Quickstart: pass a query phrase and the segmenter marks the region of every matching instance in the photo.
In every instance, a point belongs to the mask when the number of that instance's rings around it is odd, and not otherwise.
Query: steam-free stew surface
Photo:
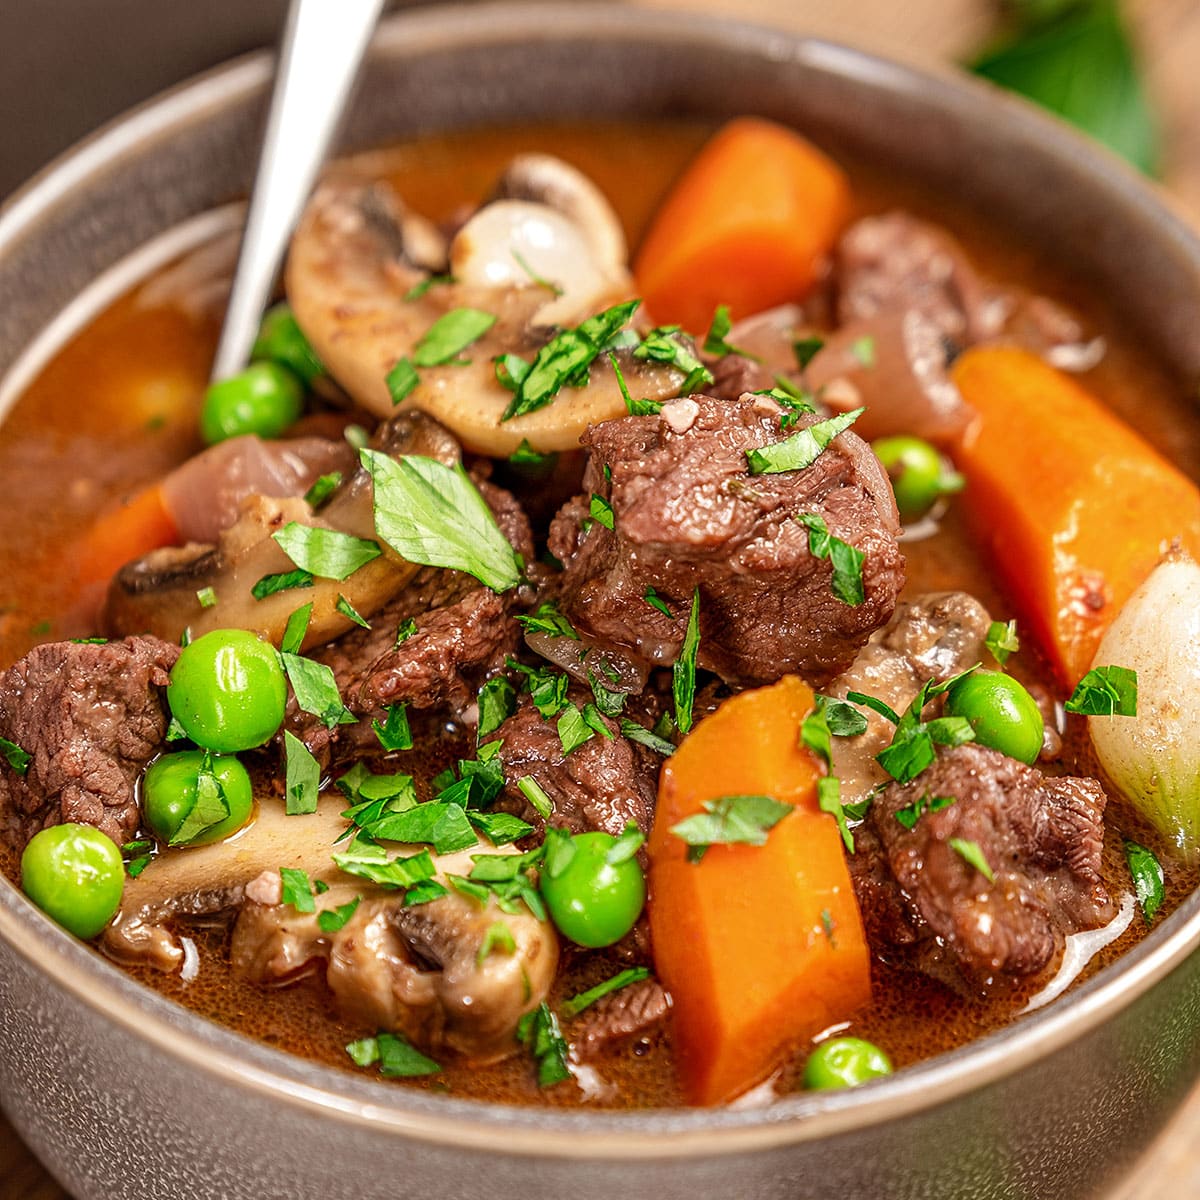
[[[194,426],[220,319],[220,302],[232,260],[231,238],[148,280],[98,317],[50,363],[7,419],[0,437],[0,477],[6,481],[8,519],[0,536],[0,661],[5,667],[38,642],[87,633],[74,614],[73,550],[95,513],[200,448]],[[411,206],[436,219],[479,201],[514,152],[535,149],[559,155],[588,172],[612,199],[634,244],[673,178],[709,132],[696,125],[650,124],[497,129],[427,139],[359,157],[363,170],[393,179]],[[1076,306],[1108,341],[1109,352],[1087,383],[1163,451],[1193,473],[1200,460],[1200,424],[1165,376],[1124,341],[1118,322],[1068,278],[1047,272],[1036,251],[1016,247],[979,218],[954,211],[906,183],[852,167],[859,213],[902,207],[933,217],[961,236],[980,269],[1010,283],[1023,284]],[[317,980],[267,992],[231,978],[224,966],[228,927],[218,922],[185,931],[197,941],[203,967],[191,983],[145,969],[143,981],[208,1017],[265,1042],[350,1070],[345,1043],[375,1031],[343,1022]],[[961,1044],[1013,1018],[1044,980],[978,1003],[963,1001],[923,977],[874,965],[874,1001],[846,1029],[885,1047],[898,1067]],[[539,1092],[525,1057],[482,1069],[454,1066],[413,1086],[504,1101],[643,1106],[679,1103],[666,1031],[600,1061],[573,1084]],[[907,543],[908,593],[955,588],[972,592],[1000,618],[1011,616],[952,510],[935,538]],[[1105,881],[1118,903],[1131,892],[1117,831],[1155,842],[1119,804],[1110,808]],[[615,958],[567,953],[551,1002],[576,993],[627,966]],[[467,748],[451,735],[433,732],[392,768],[428,777]],[[1091,962],[1088,973],[1118,955],[1142,935],[1141,919]],[[1028,682],[1046,674],[1032,649],[1025,649],[1011,667]],[[1070,742],[1062,768],[1094,774],[1084,745]],[[1168,865],[1168,908],[1178,903],[1192,882]],[[795,1082],[795,1067],[777,1085],[784,1090]]]

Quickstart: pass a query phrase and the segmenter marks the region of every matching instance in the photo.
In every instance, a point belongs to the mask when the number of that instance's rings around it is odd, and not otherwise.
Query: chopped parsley
[[[343,477],[341,471],[334,471],[318,477],[305,494],[304,499],[314,510],[320,507],[333,493],[341,484]]]
[[[712,356],[721,357],[736,355],[759,361],[756,356],[730,344],[726,339],[732,328],[732,321],[728,305],[722,304],[717,306],[713,316],[702,347],[704,353]]]
[[[808,530],[808,545],[811,556],[820,559],[828,559],[833,567],[830,589],[834,596],[848,605],[855,606],[862,604],[865,598],[862,570],[865,554],[853,546],[831,534],[823,518],[816,513],[798,514],[795,518]]]
[[[825,344],[824,339],[817,335],[796,339],[792,343],[792,350],[800,370],[804,371],[818,353],[823,349]]]
[[[385,381],[394,406],[399,405],[413,392],[420,382],[420,377],[413,364],[407,357],[401,357],[395,364],[388,373]]]
[[[959,838],[949,838],[946,843],[967,863],[980,873],[990,882],[994,882],[994,872],[979,846],[976,842]]]
[[[673,666],[673,695],[675,710],[675,723],[680,732],[686,733],[692,728],[697,656],[700,641],[699,620],[699,587],[694,589],[686,630],[679,654]]]
[[[215,772],[211,753],[205,751],[198,771],[194,802],[169,841],[170,846],[186,845],[230,816],[229,805],[220,781]]]
[[[860,408],[818,422],[794,433],[782,441],[761,448],[746,451],[750,474],[778,473],[806,468],[812,464],[835,438],[851,426],[865,409]]]
[[[613,844],[607,851],[605,855],[605,863],[609,866],[616,866],[632,858],[645,843],[646,837],[635,823],[631,821],[626,824],[621,834],[616,837]]]
[[[377,542],[335,530],[306,525],[293,521],[271,535],[297,567],[313,576],[343,580],[383,553]]]
[[[682,338],[681,326],[669,325],[655,328],[645,335],[640,345],[633,350],[633,358],[645,361],[651,361],[670,366],[684,374],[685,378],[679,389],[679,395],[691,394],[704,384],[712,382],[713,376]]]
[[[624,970],[591,988],[568,999],[561,1006],[562,1015],[570,1019],[606,996],[634,983],[650,978],[650,970],[645,967],[633,967]]]
[[[251,594],[257,601],[282,591],[313,586],[314,578],[311,572],[301,569],[267,575],[258,580],[251,589]]]
[[[433,274],[415,284],[404,294],[403,301],[410,302],[422,298],[433,287],[453,284],[457,281],[451,274]]]
[[[598,677],[596,673],[589,668],[587,672],[589,683],[591,687],[595,702],[595,706],[602,715],[615,718],[619,716],[628,698],[627,693],[613,690],[607,687]]]
[[[644,602],[663,614],[669,618],[674,619],[674,614],[666,602],[655,590],[652,586],[647,588],[643,597]]]
[[[851,704],[835,698],[818,695],[817,700],[823,701],[824,712],[830,735],[840,737],[854,737],[866,732],[868,726],[867,717]]]
[[[548,720],[558,715],[567,704],[567,696],[570,680],[566,674],[548,665],[530,667],[509,657],[505,665],[523,676],[525,688],[529,691],[534,704],[543,720]]]
[[[512,588],[520,581],[522,563],[500,530],[490,509],[461,465],[447,466],[433,458],[411,455],[397,459],[378,451],[364,449],[359,454],[374,483],[374,517],[377,534],[408,562],[465,571],[498,593]]]
[[[323,933],[330,934],[340,931],[347,923],[357,910],[361,901],[361,897],[355,897],[350,901],[334,908],[320,911],[317,915],[318,926]]]
[[[557,284],[540,275],[515,247],[510,247],[510,252],[515,262],[534,284],[549,291],[555,296],[563,295],[563,289]]]
[[[290,613],[279,647],[282,653],[299,654],[306,636],[314,605],[311,601]]]
[[[301,740],[289,731],[284,730],[285,750],[285,794],[286,814],[291,815],[311,814],[317,810],[321,770],[317,761]]]
[[[590,723],[586,720],[582,711],[574,703],[566,703],[557,722],[557,730],[564,758],[593,737],[595,732]]]
[[[382,748],[386,751],[410,750],[414,744],[407,715],[405,703],[402,702],[385,707],[385,720],[382,724],[376,719],[372,721],[372,727]]]
[[[524,776],[517,781],[517,786],[533,808],[544,820],[548,820],[553,814],[554,809],[552,800],[539,783],[531,776]]]
[[[344,853],[335,853],[332,857],[336,866],[345,873],[367,879],[386,889],[394,890],[407,889],[434,878],[435,870],[429,850],[423,850],[414,855],[388,860],[385,849],[356,839],[352,849]]]
[[[496,921],[489,926],[476,954],[476,965],[481,966],[493,953],[500,953],[510,956],[516,953],[517,947],[515,939],[508,924],[503,921]]]
[[[477,740],[481,741],[488,735],[501,726],[516,710],[516,693],[511,683],[503,676],[497,676],[485,682],[477,697],[479,717],[478,721]]]
[[[792,811],[792,806],[764,795],[735,795],[704,801],[703,812],[689,817],[672,827],[670,832],[688,845],[687,861],[699,862],[712,844],[744,844],[760,846],[766,843],[769,830]]]
[[[296,654],[284,652],[280,656],[293,690],[298,706],[304,711],[318,717],[325,726],[330,729],[339,724],[353,724],[356,719],[343,704],[332,669],[327,665]]]
[[[366,1067],[378,1064],[380,1075],[386,1077],[419,1077],[441,1072],[441,1065],[417,1051],[407,1040],[395,1034],[382,1032],[376,1036],[350,1043],[346,1047],[346,1052],[357,1066]]]
[[[1020,648],[1016,619],[1006,622],[992,621],[985,636],[985,646],[999,665],[1003,666],[1010,655],[1017,653]]]
[[[515,843],[533,832],[533,826],[521,819],[506,812],[484,812],[469,809],[467,816],[474,829],[483,834],[495,847]]]
[[[458,357],[463,351],[490,330],[497,320],[494,314],[481,310],[462,306],[447,312],[436,321],[418,341],[413,354],[413,362],[416,367],[429,367],[447,364]]]
[[[281,902],[294,908],[297,912],[310,914],[315,912],[316,908],[312,885],[307,873],[303,870],[291,868],[280,868],[279,873],[281,881]]]
[[[1086,715],[1119,716],[1137,716],[1138,682],[1136,671],[1121,666],[1102,666],[1091,669],[1079,682],[1064,707],[1069,712]]]
[[[620,732],[629,740],[644,746],[664,756],[669,756],[674,753],[675,747],[671,742],[634,721],[623,717],[620,721]]]
[[[827,770],[832,772],[832,736],[827,713],[827,701],[825,697],[816,696],[814,710],[805,716],[801,724],[800,742],[823,762]],[[818,779],[817,784],[818,808],[834,817],[847,852],[853,854],[855,850],[854,838],[848,826],[846,814],[841,801],[840,780],[830,774]]]
[[[398,627],[394,643],[395,647],[400,645],[416,634],[418,630],[415,618],[409,617],[403,620]]]
[[[12,770],[21,776],[25,776],[32,759],[32,755],[14,742],[0,736],[0,750]]]
[[[609,353],[608,357],[624,401],[628,413],[635,416],[648,415],[656,415],[662,411],[663,403],[645,398],[635,400],[631,397],[615,353]]]
[[[910,804],[896,811],[894,815],[896,820],[905,828],[910,831],[914,829],[920,818],[927,812],[934,812],[943,810],[956,802],[956,798],[952,796],[932,796],[927,790]]]
[[[610,530],[614,530],[614,513],[610,502],[600,495],[593,493],[591,497],[589,509],[591,516],[596,523]]]
[[[537,1080],[539,1087],[546,1088],[567,1080],[571,1075],[568,1063],[569,1046],[562,1034],[557,1017],[546,1002],[542,1002],[535,1010],[524,1015],[517,1025],[517,1037],[532,1054],[537,1063]]]
[[[564,636],[579,641],[579,636],[566,616],[561,613],[555,601],[543,601],[532,614],[519,615],[515,618],[523,627],[526,633],[544,633],[554,637]]]
[[[528,374],[531,368],[531,364],[519,355],[511,353],[498,356],[493,359],[495,377],[498,383],[511,392],[517,392],[522,382]]]
[[[552,465],[557,459],[558,455],[554,452],[548,453],[542,453],[535,450],[526,438],[522,440],[517,449],[509,457],[508,461],[515,466],[540,467]]]
[[[870,335],[865,335],[855,339],[850,348],[850,354],[864,369],[872,369],[876,364],[876,342],[874,337]]]
[[[344,595],[339,592],[335,606],[336,610],[357,626],[367,630],[371,629],[369,622],[362,617]]]
[[[359,826],[368,837],[375,841],[387,841],[405,844],[424,844],[432,846],[439,855],[454,853],[477,845],[478,839],[462,805],[447,800],[434,800],[397,811],[383,812],[375,819]]]
[[[614,306],[588,319],[575,328],[564,329],[540,349],[529,369],[518,382],[512,398],[501,418],[502,422],[537,410],[552,402],[564,385],[586,382],[591,363],[606,349],[608,343],[628,321],[641,302],[635,299]]]
[[[218,602],[216,591],[213,587],[209,586],[198,590],[196,593],[197,600],[202,608],[206,609],[214,607]]]
[[[1151,850],[1129,839],[1124,839],[1124,852],[1133,880],[1136,896],[1147,926],[1151,925],[1165,898],[1164,874],[1160,862]]]

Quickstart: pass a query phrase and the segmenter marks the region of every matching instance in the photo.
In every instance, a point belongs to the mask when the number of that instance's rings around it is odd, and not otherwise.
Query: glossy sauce
[[[220,300],[231,262],[230,245],[194,253],[116,302],[60,351],[18,403],[0,433],[0,477],[6,481],[8,519],[0,535],[0,663],[5,667],[38,642],[87,632],[73,613],[72,555],[93,516],[199,448],[194,425],[218,329]],[[507,128],[432,138],[360,156],[356,164],[367,173],[392,178],[412,207],[438,220],[480,201],[513,153],[531,149],[557,154],[584,169],[612,199],[634,244],[675,175],[707,135],[706,126],[646,123],[636,126]],[[1074,306],[1108,342],[1109,352],[1085,382],[1169,456],[1194,473],[1200,461],[1200,425],[1168,378],[1127,344],[1089,295],[1047,271],[1033,251],[1022,249],[917,189],[852,166],[859,214],[901,207],[934,218],[962,238],[980,271],[1006,283],[1023,285]],[[269,992],[233,979],[225,968],[228,925],[218,920],[182,929],[200,948],[201,972],[191,983],[144,968],[132,972],[160,992],[241,1033],[348,1070],[345,1043],[375,1031],[342,1021],[318,979]],[[962,1044],[1011,1019],[1046,982],[1042,977],[984,1001],[962,999],[929,979],[873,964],[874,1002],[844,1028],[884,1046],[898,1067]],[[539,1093],[524,1055],[484,1068],[447,1064],[443,1074],[411,1085],[506,1102],[639,1107],[679,1104],[667,1029],[646,1040],[626,1045],[582,1076],[586,1089],[567,1084]],[[909,594],[957,587],[975,594],[997,618],[1013,615],[995,590],[952,505],[935,537],[906,544]],[[1104,879],[1118,907],[1131,888],[1121,849],[1121,833],[1161,849],[1159,840],[1115,802],[1109,808]],[[587,988],[629,964],[604,955],[565,950],[552,1004]],[[425,751],[395,756],[386,769],[428,776],[467,748],[445,736]],[[1081,730],[1073,727],[1067,739],[1062,770],[1095,774]],[[1144,928],[1137,913],[1126,932],[1088,963],[1084,978],[1133,944]],[[1046,677],[1035,651],[1026,647],[1009,667],[1028,683]],[[1168,911],[1195,883],[1166,860]],[[775,1082],[780,1091],[794,1086],[803,1053]]]

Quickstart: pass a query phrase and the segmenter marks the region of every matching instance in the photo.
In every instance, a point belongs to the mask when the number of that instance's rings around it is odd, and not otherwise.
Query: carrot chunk
[[[956,459],[968,482],[960,501],[1021,619],[1050,658],[1062,685],[1069,689],[1089,669],[1103,632],[1175,538],[1194,556],[1200,555],[1200,489],[1075,381],[1025,350],[1000,346],[972,348],[958,359],[952,375],[964,399],[980,417],[961,445]]]
[[[816,786],[822,768],[799,742],[800,721],[813,707],[813,693],[796,677],[785,677],[779,684],[735,696],[698,724],[663,768],[655,823],[648,846],[651,864],[649,914],[658,974],[672,995],[681,1077],[689,1102],[708,1105],[728,1100],[765,1079],[796,1045],[849,1016],[870,998],[869,952],[835,819],[817,809]],[[669,831],[675,824],[703,810],[704,801],[732,795],[765,795],[795,807],[769,831],[765,845],[712,845],[699,862],[687,862],[685,842]]]
[[[638,287],[653,318],[660,322],[679,323],[692,332],[703,332],[718,304],[726,303],[735,319],[803,296],[815,282],[821,264],[848,216],[850,192],[847,178],[834,162],[791,129],[754,117],[730,121],[710,139],[671,190],[647,233],[634,265]]]
[[[102,513],[84,537],[76,557],[77,583],[84,585],[106,582],[126,563],[154,549],[179,543],[179,533],[167,507],[161,485],[152,484],[116,506]]]

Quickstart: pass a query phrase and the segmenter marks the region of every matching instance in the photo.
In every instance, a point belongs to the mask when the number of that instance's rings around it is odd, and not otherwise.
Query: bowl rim
[[[141,984],[48,920],[5,878],[0,885],[0,940],[77,1001],[182,1065],[284,1104],[400,1136],[505,1155],[583,1159],[667,1159],[740,1153],[828,1137],[935,1107],[999,1081],[1078,1040],[1142,996],[1188,957],[1200,941],[1200,892],[1194,893],[1137,947],[1056,1002],[974,1042],[856,1090],[786,1096],[765,1107],[604,1111],[496,1104],[399,1087],[302,1059],[230,1031]],[[846,46],[727,18],[564,0],[559,3],[492,4],[423,9],[395,14],[382,22],[371,53],[381,55],[519,39],[550,41],[594,40],[598,36],[692,43],[814,67],[873,86],[925,91],[979,119],[994,119],[998,109],[1046,152],[1080,165],[1094,185],[1154,216],[1157,226],[1200,271],[1200,239],[1130,166],[1031,105],[957,73],[904,66]],[[0,206],[0,255],[35,228],[40,214],[117,158],[207,110],[248,102],[267,88],[272,54],[260,50],[228,62],[158,95],[110,122],[49,164]]]

